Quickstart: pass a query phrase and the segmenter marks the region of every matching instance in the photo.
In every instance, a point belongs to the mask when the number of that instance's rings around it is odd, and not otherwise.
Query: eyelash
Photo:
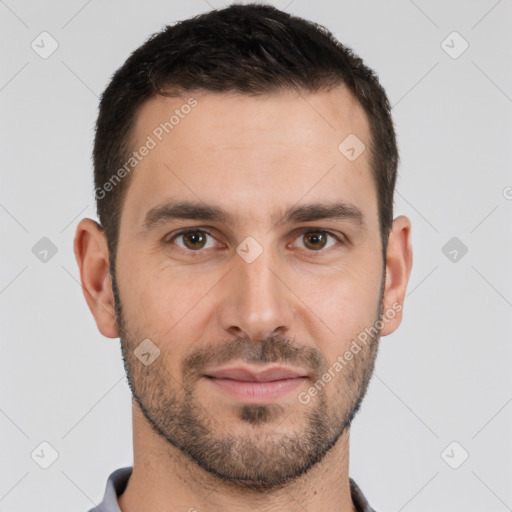
[[[308,233],[318,233],[327,235],[333,238],[341,245],[348,245],[343,235],[339,236],[330,231],[324,229],[304,228],[296,238]],[[181,236],[191,233],[203,233],[215,239],[215,237],[207,230],[199,228],[185,228],[175,233],[165,244],[170,244],[174,243],[174,240]],[[331,246],[326,249],[312,250],[305,250],[315,256],[326,252],[334,246]],[[209,249],[200,249],[195,251],[178,246],[178,248],[189,253],[197,253],[200,254]]]

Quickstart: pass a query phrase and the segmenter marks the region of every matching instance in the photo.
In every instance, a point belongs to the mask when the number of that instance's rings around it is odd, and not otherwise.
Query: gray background
[[[512,511],[512,425],[511,318],[512,296],[511,189],[512,54],[511,1],[285,1],[274,5],[327,26],[341,42],[353,48],[378,73],[392,103],[401,154],[395,215],[405,214],[412,220],[414,262],[400,329],[382,340],[376,370],[366,400],[352,427],[350,473],[377,511]],[[111,75],[149,35],[178,20],[227,3],[218,1],[28,1],[4,0],[0,2],[0,37],[3,50],[0,79],[0,222],[2,233],[0,276],[1,337],[0,434],[0,511],[85,511],[101,500],[108,473],[132,462],[130,394],[124,375],[118,341],[101,337],[81,293],[72,247],[75,226],[82,216],[95,217],[90,153],[98,100]],[[31,48],[32,41],[42,46],[40,32],[47,31],[59,46],[46,60]],[[50,452],[39,444],[46,440],[60,455],[47,470],[38,466]],[[51,240],[58,252],[45,254],[43,236]],[[459,56],[465,40],[470,46]]]

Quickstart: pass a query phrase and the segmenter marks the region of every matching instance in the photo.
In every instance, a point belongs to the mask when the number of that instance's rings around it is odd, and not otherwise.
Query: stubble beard
[[[124,365],[132,395],[153,431],[186,456],[199,467],[223,481],[242,488],[258,491],[278,488],[302,476],[323,459],[350,425],[359,410],[372,375],[380,337],[380,331],[365,344],[349,364],[306,406],[297,401],[294,410],[289,412],[280,404],[259,405],[243,404],[236,406],[236,426],[245,425],[244,433],[239,435],[229,432],[200,402],[195,391],[200,369],[210,362],[223,363],[239,358],[252,363],[278,362],[286,364],[307,363],[313,368],[316,376],[312,384],[326,372],[328,365],[323,355],[316,348],[299,346],[280,336],[274,336],[259,342],[250,342],[244,339],[231,340],[220,347],[194,350],[182,362],[180,380],[170,374],[165,365],[164,353],[147,367],[135,356],[134,350],[145,337],[138,335],[136,329],[129,329],[125,320],[114,274],[112,277],[117,321]],[[295,413],[294,425],[298,424],[296,410],[300,411],[301,426],[286,432],[282,427],[288,416]],[[382,315],[382,293],[377,319]],[[335,390],[330,396],[325,390],[332,385]]]

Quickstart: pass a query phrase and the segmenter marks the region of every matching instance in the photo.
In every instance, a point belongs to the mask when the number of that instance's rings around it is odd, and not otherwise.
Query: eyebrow
[[[143,224],[142,233],[146,233],[158,226],[173,220],[183,219],[209,221],[227,224],[236,224],[236,216],[230,212],[218,206],[207,204],[203,202],[179,201],[171,201],[152,208],[146,213]],[[329,203],[318,202],[305,205],[291,207],[282,214],[275,225],[282,225],[288,223],[296,223],[321,220],[323,219],[348,220],[362,229],[365,229],[364,215],[360,209],[352,203],[340,202]]]

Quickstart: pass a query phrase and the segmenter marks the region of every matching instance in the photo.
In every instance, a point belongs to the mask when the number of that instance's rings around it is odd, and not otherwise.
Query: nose
[[[218,316],[222,329],[232,335],[238,336],[255,341],[263,341],[270,336],[278,334],[285,335],[291,328],[294,312],[294,296],[286,282],[285,270],[278,264],[271,254],[271,250],[267,248],[253,261],[249,263],[236,254],[233,264],[234,268],[228,273],[222,299],[217,310]]]

